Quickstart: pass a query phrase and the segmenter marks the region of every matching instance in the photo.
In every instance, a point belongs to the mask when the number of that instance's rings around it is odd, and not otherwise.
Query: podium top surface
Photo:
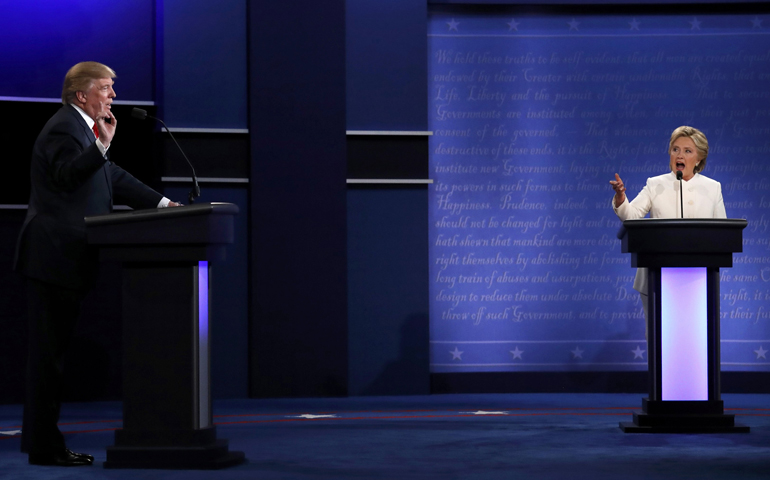
[[[88,243],[101,249],[103,254],[107,249],[122,249],[127,251],[140,250],[142,255],[121,256],[120,260],[161,259],[179,258],[184,249],[195,250],[194,255],[198,259],[200,251],[205,251],[218,245],[232,244],[235,240],[234,225],[234,215],[239,211],[236,205],[228,203],[202,203],[188,206],[141,210],[97,216],[86,217],[86,234]],[[154,251],[159,252],[155,257],[149,254]]]
[[[621,252],[633,254],[632,263],[637,267],[686,267],[699,266],[720,268],[732,266],[732,253],[743,252],[742,231],[749,223],[744,219],[725,219],[697,218],[695,219],[640,219],[624,221],[618,236],[621,240]]]
[[[682,231],[698,229],[704,231],[737,230],[743,230],[748,225],[748,221],[744,219],[702,218],[669,218],[665,219],[651,218],[641,218],[643,219],[624,220],[616,235],[618,239],[623,239],[628,235],[630,231],[638,232],[652,230],[669,230]]]
[[[231,203],[215,202],[210,202],[176,207],[160,208],[140,210],[85,217],[86,227],[95,227],[120,224],[142,222],[150,220],[168,220],[178,218],[202,215],[232,215],[237,214],[239,210],[237,206]]]
[[[743,229],[748,225],[748,221],[744,219],[706,218],[691,218],[681,219],[677,218],[669,219],[644,218],[642,219],[627,220],[623,221],[623,225],[626,229],[649,228],[696,228],[719,229]]]

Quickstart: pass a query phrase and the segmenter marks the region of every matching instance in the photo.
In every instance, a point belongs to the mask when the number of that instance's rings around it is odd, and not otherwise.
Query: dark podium
[[[232,243],[234,235],[233,217],[239,211],[236,205],[225,203],[207,203],[180,207],[134,211],[86,218],[88,243],[99,247],[100,261],[117,261],[123,264],[122,310],[123,320],[123,428],[115,431],[115,445],[107,448],[106,468],[216,469],[235,465],[245,460],[243,452],[229,452],[227,440],[217,438],[211,409],[209,355],[209,263],[224,259],[226,245]]]
[[[720,305],[719,268],[732,267],[732,253],[742,251],[742,232],[748,221],[740,219],[640,219],[624,221],[620,236],[622,253],[631,253],[631,267],[648,267],[648,299],[647,310],[649,319],[648,358],[650,385],[649,397],[643,399],[642,412],[633,413],[633,422],[620,422],[623,432],[675,433],[747,433],[750,427],[735,424],[733,415],[725,415],[720,384]]]

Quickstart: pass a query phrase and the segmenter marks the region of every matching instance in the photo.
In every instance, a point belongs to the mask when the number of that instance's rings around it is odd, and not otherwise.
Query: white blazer
[[[649,213],[651,218],[681,218],[679,183],[674,172],[658,176],[649,178],[645,186],[636,198],[629,203],[627,197],[620,206],[615,208],[613,196],[612,206],[617,216],[622,220],[643,218]],[[682,181],[682,196],[684,207],[684,218],[727,218],[720,183],[697,173],[689,181]],[[638,268],[633,288],[643,294],[647,295],[647,268]]]

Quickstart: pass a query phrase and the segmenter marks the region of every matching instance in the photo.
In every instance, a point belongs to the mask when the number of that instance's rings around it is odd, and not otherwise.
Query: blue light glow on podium
[[[662,400],[683,401],[708,400],[707,272],[707,268],[661,268],[661,320]]]
[[[198,261],[198,268],[198,347],[199,351],[198,358],[198,379],[199,383],[198,388],[198,428],[203,428],[211,426],[210,397],[209,345],[209,265],[208,261]]]

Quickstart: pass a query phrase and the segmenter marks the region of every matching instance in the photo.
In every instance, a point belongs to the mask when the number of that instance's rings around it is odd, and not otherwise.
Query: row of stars
[[[630,27],[630,31],[640,31],[640,25],[643,24],[634,17],[628,24]],[[569,26],[569,31],[579,31],[580,22],[573,18],[570,21],[565,23]],[[691,25],[691,30],[701,30],[701,22],[695,16],[693,19],[687,22]],[[518,27],[521,23],[512,18],[511,21],[506,23],[509,26],[508,31],[514,31],[519,32]],[[450,22],[446,22],[449,28],[449,31],[459,31],[458,27],[461,22],[457,22],[453,17]],[[762,28],[762,24],[763,20],[756,17],[750,21],[752,28]]]
[[[524,350],[520,350],[517,345],[514,350],[508,351],[512,354],[513,360],[523,360]],[[629,351],[634,354],[634,359],[644,359],[644,353],[647,352],[636,345],[636,349]],[[573,359],[583,359],[582,354],[586,351],[577,346],[573,350],[568,351],[573,354]],[[448,352],[452,355],[452,360],[462,360],[462,355],[464,352],[455,347],[454,350]]]
[[[520,350],[517,345],[514,350],[508,351],[512,354],[513,360],[523,360],[523,355],[524,351]],[[757,357],[756,359],[767,359],[766,355],[770,350],[763,349],[763,345],[761,345],[758,350],[753,350]],[[644,359],[644,354],[647,350],[642,350],[638,345],[635,349],[629,351],[634,354],[634,359]],[[586,351],[577,346],[573,350],[568,351],[573,354],[573,359],[583,359],[582,354]],[[448,352],[452,355],[452,360],[462,360],[461,356],[464,352],[455,347],[454,350]]]

